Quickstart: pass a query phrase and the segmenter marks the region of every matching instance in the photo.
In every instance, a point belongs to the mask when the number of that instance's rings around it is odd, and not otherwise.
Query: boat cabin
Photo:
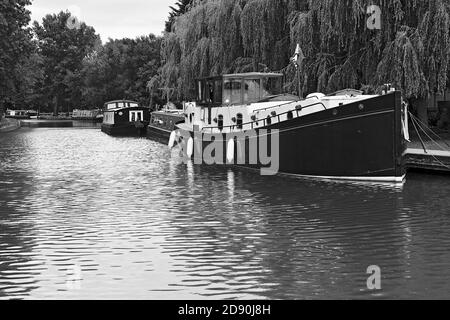
[[[103,120],[103,124],[112,125],[117,125],[122,124],[139,122],[148,123],[150,119],[150,112],[149,108],[139,106],[139,103],[133,101],[123,100],[118,101],[114,101],[105,103],[104,108]]]
[[[149,126],[156,128],[161,130],[170,132],[174,130],[177,124],[184,122],[184,115],[182,110],[172,110],[170,111],[159,111],[151,113],[151,118]]]
[[[215,107],[227,105],[229,106],[238,105],[245,105],[262,101],[262,100],[275,97],[282,94],[283,75],[276,73],[245,73],[241,74],[230,74],[221,76],[198,79],[196,86],[196,101],[198,105]]]
[[[189,131],[201,131],[214,133],[219,132],[235,132],[269,127],[281,122],[292,120],[299,117],[333,108],[337,108],[343,105],[373,97],[361,95],[360,91],[348,89],[339,91],[334,96],[327,96],[321,93],[312,93],[302,100],[297,96],[282,92],[284,76],[278,73],[244,73],[242,74],[231,74],[215,77],[200,79],[196,81],[196,101],[184,103],[184,110],[185,122],[176,127]]]

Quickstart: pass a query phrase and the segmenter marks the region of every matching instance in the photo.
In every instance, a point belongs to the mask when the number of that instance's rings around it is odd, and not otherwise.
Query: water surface
[[[0,298],[51,299],[329,299],[450,298],[450,180],[448,176],[409,175],[404,187],[302,180],[282,177],[265,177],[240,169],[179,164],[176,155],[165,146],[145,139],[115,138],[102,134],[98,129],[73,128],[69,129],[23,129],[0,136]],[[382,291],[368,291],[366,267],[377,264],[382,270]]]

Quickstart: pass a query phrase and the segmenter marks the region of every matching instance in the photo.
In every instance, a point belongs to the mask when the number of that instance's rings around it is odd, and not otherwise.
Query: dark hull
[[[9,115],[5,116],[5,118],[14,119],[20,120],[24,120],[31,119],[31,116],[27,115],[28,116],[7,116]]]
[[[130,123],[125,123],[127,124],[116,124],[112,125],[108,124],[102,124],[101,128],[102,132],[112,136],[129,137],[145,137],[146,133],[146,125],[143,125],[143,126],[139,128],[134,124]]]
[[[340,107],[337,114],[332,110],[328,110],[282,122],[260,129],[279,130],[279,168],[278,173],[299,176],[319,177],[328,179],[365,180],[399,182],[403,180],[405,173],[404,153],[406,149],[406,144],[403,138],[401,123],[401,99],[400,92],[390,94]],[[249,159],[250,148],[248,138],[245,144],[245,163],[237,163],[238,156],[235,149],[233,164],[255,169],[259,169],[267,166],[250,164]],[[226,150],[228,135],[222,134],[223,150]],[[208,146],[212,142],[203,142],[203,150]],[[226,163],[226,151],[221,163]],[[258,128],[258,142],[261,132]],[[272,151],[269,143],[269,156]]]
[[[169,141],[171,132],[164,129],[149,125],[147,128],[147,138],[158,142],[167,145]]]

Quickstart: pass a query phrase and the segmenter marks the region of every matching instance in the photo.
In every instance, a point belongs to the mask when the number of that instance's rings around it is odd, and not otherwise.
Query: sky
[[[31,12],[32,21],[36,20],[41,22],[43,17],[47,14],[68,10],[88,25],[93,26],[104,42],[110,38],[114,39],[129,38],[134,38],[152,33],[156,35],[161,35],[165,26],[164,22],[166,21],[170,11],[169,6],[173,6],[176,0],[32,0],[32,5],[28,7]]]

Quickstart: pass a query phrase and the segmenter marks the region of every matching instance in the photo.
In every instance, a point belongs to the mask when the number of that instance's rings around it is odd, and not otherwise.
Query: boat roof
[[[161,110],[152,112],[152,114],[167,115],[183,115],[184,117],[184,111],[180,109],[176,109],[174,110]]]
[[[130,107],[125,107],[113,108],[105,110],[104,109],[104,113],[109,112],[115,112],[123,110],[133,110],[137,109],[140,110],[144,110],[149,109],[149,107],[139,106],[134,106]]]
[[[36,110],[20,109],[14,110],[16,109],[8,109],[5,111],[9,111],[24,112],[37,112]]]
[[[112,100],[114,101],[109,101],[104,104],[108,104],[119,103],[121,102],[138,104],[138,102],[130,100]]]
[[[247,72],[249,73],[244,73],[226,74],[219,76],[214,76],[199,78],[195,80],[205,80],[220,79],[241,78],[256,78],[279,77],[283,77],[283,74],[279,73],[273,73],[275,72],[270,73],[258,72]]]

